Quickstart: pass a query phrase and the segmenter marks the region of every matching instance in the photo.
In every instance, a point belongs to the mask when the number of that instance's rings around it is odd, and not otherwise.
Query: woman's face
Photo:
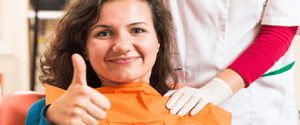
[[[131,82],[149,82],[152,69],[155,62],[160,44],[159,44],[154,27],[150,8],[147,2],[139,0],[117,0],[104,3],[101,9],[99,21],[91,28],[89,36],[87,40],[87,57],[96,73],[102,82],[102,86],[107,86]]]

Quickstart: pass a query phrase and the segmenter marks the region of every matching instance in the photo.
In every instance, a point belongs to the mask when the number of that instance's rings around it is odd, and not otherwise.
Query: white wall
[[[296,36],[293,41],[294,43],[294,59],[296,62],[295,61],[295,65],[294,69],[295,67],[294,73],[295,71],[295,87],[296,97],[296,101],[297,109],[300,110],[300,36]],[[298,125],[300,125],[300,119],[298,122]]]
[[[4,94],[14,91],[21,90],[29,90],[30,75],[29,62],[29,57],[28,26],[28,17],[27,19],[28,11],[28,0],[0,0],[0,71],[3,75],[3,89]]]

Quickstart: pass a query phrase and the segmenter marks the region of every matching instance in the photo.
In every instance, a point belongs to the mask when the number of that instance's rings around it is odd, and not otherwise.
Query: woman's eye
[[[101,32],[100,32],[96,35],[102,37],[107,37],[111,35],[109,32],[105,31]]]
[[[132,33],[136,34],[145,32],[145,30],[137,28],[137,29],[132,30]]]

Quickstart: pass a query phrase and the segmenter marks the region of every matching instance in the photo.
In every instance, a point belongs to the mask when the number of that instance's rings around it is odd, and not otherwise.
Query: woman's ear
[[[160,47],[160,43],[158,41],[157,46],[157,52],[159,52]]]
[[[157,52],[159,52],[160,48],[160,43],[161,41],[159,36],[157,34]]]

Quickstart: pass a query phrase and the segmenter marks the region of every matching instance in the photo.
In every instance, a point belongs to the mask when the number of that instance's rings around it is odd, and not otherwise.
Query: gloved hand
[[[232,90],[228,84],[224,81],[223,80],[218,78],[215,78],[209,82],[205,85],[199,89],[190,87],[184,87],[178,90],[171,90],[167,92],[164,96],[167,97],[171,96],[171,97],[167,103],[166,106],[170,111],[171,114],[177,114],[181,116],[183,116],[188,112],[191,110],[190,115],[194,115],[198,113],[206,104],[211,103],[215,105],[217,105],[232,96]]]

